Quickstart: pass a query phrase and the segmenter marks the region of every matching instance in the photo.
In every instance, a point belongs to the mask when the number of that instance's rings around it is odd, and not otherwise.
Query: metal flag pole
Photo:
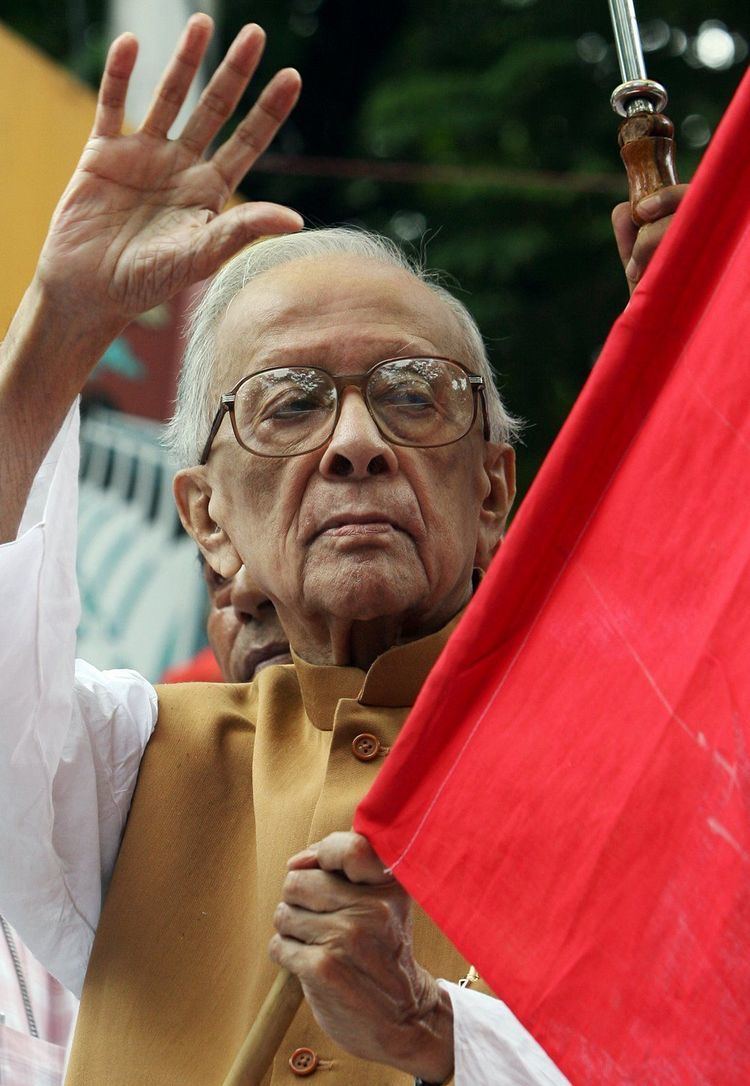
[[[677,181],[674,163],[674,125],[661,111],[667,106],[668,97],[665,88],[660,84],[647,78],[633,0],[608,0],[622,82],[612,93],[611,102],[613,110],[625,119],[620,127],[618,139],[629,182],[631,213],[635,224],[643,224],[637,213],[637,204],[644,198]]]

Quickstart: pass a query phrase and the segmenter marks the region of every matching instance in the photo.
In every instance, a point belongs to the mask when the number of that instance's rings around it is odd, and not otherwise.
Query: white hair
[[[436,294],[456,318],[463,344],[462,361],[484,378],[490,436],[491,440],[510,442],[519,435],[522,423],[506,410],[496,386],[481,333],[466,307],[438,282],[429,271],[405,255],[395,243],[380,235],[348,226],[309,230],[264,240],[247,247],[230,260],[215,276],[192,312],[188,333],[188,339],[179,381],[174,415],[167,427],[164,441],[179,467],[198,464],[217,405],[212,400],[216,355],[216,335],[221,321],[234,297],[252,280],[273,268],[302,259],[344,254],[357,256],[406,271]]]

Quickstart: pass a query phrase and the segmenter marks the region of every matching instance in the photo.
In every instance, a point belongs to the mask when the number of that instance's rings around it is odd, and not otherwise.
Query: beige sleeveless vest
[[[390,649],[365,673],[355,668],[315,667],[302,662],[264,670],[255,683],[244,685],[196,684],[159,688],[159,721],[144,756],[122,845],[99,925],[84,988],[66,1086],[220,1086],[276,974],[266,952],[288,856],[334,830],[350,828],[356,805],[372,783],[450,629],[420,641]],[[409,1086],[414,1080],[392,1068],[351,1058],[320,1030],[304,1002],[285,1038],[263,1086],[291,1086],[301,1079],[289,1063],[295,1049],[311,1048],[319,1062],[309,1081],[334,1086]],[[468,970],[467,964],[420,910],[415,909],[416,958],[436,976],[458,981]],[[374,760],[360,761],[352,744],[362,732],[376,737],[382,748]]]

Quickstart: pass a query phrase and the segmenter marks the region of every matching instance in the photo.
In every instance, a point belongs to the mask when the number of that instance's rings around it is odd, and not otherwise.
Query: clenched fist
[[[391,1065],[428,1082],[444,1082],[453,1070],[453,1024],[450,997],[439,987],[435,979],[413,959],[409,898],[381,863],[365,838],[355,833],[335,833],[291,858],[281,901],[274,918],[277,931],[270,944],[271,959],[298,976],[308,1002],[319,1025],[340,1045],[357,1057]]]

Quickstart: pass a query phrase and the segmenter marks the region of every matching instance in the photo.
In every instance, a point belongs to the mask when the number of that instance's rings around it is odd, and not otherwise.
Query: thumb
[[[304,867],[317,867],[328,872],[342,872],[350,882],[372,885],[393,885],[396,881],[380,860],[365,837],[353,832],[337,832],[310,846],[290,859],[288,866],[292,869],[298,869]]]
[[[196,240],[197,250],[193,266],[196,280],[202,280],[214,274],[222,264],[236,254],[240,249],[264,236],[272,236],[297,232],[305,226],[302,217],[295,211],[281,205],[263,202],[248,202],[221,213],[202,229]]]

